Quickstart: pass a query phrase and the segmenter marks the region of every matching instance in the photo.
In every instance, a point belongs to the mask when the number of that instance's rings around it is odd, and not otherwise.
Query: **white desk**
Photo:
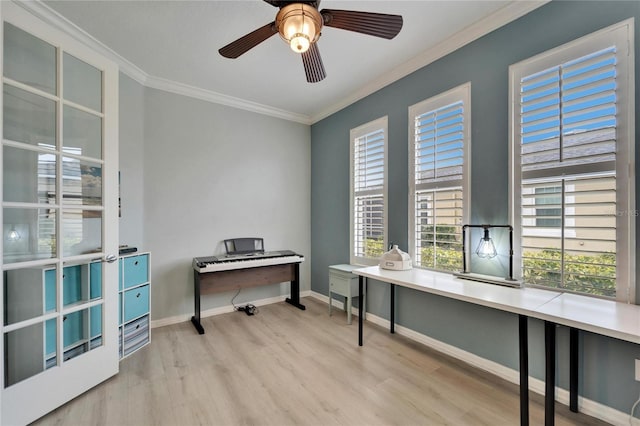
[[[640,306],[574,294],[565,293],[536,310],[536,317],[559,324],[634,343],[640,344]]]
[[[554,425],[555,383],[555,329],[556,323],[570,327],[570,410],[578,412],[578,393],[579,329],[631,342],[640,344],[640,306],[590,297],[532,288],[513,288],[458,279],[449,274],[416,269],[405,271],[389,271],[375,266],[353,270],[354,274],[359,275],[359,294],[361,298],[367,277],[391,284],[390,332],[394,334],[395,302],[395,289],[396,285],[496,309],[519,315],[520,406],[521,418],[521,425],[529,425],[528,400],[528,340],[527,317],[545,320],[545,425],[550,426]],[[359,313],[359,345],[363,346],[363,312],[360,304]]]

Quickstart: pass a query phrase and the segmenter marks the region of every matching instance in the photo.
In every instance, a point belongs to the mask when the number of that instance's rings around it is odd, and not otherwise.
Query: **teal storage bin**
[[[125,291],[124,294],[124,322],[127,322],[133,319],[148,313],[149,311],[149,285],[145,285],[140,287]]]
[[[123,271],[124,289],[129,288],[149,282],[148,265],[148,254],[128,257],[123,258]]]

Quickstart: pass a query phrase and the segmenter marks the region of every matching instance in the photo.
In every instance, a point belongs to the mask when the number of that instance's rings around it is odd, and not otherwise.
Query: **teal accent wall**
[[[311,129],[311,278],[313,291],[328,295],[328,265],[349,262],[349,129],[383,116],[388,115],[389,166],[389,239],[407,251],[408,237],[408,107],[466,82],[471,81],[472,150],[471,195],[471,223],[506,223],[508,219],[508,108],[509,90],[508,69],[510,65],[629,18],[635,18],[636,134],[639,130],[640,90],[640,1],[552,1],[517,20],[500,28],[397,81],[313,125]],[[407,289],[397,289],[397,323],[416,331],[513,369],[518,370],[517,316]],[[634,358],[640,358],[640,346],[581,332],[580,395],[623,412],[629,412],[640,391],[640,384],[634,380]],[[536,320],[529,320],[530,374],[540,379],[544,378],[544,349],[543,324]],[[369,285],[368,310],[384,319],[389,317],[389,285],[374,282]],[[562,327],[558,331],[558,385],[568,390],[568,331]]]

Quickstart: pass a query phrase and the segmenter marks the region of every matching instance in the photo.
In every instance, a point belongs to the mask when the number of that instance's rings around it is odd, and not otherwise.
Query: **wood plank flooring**
[[[345,312],[335,310],[329,318],[327,304],[312,298],[305,298],[306,312],[281,303],[260,307],[257,315],[250,317],[238,312],[202,319],[206,334],[199,336],[190,322],[153,329],[151,344],[121,362],[119,374],[37,421],[36,425],[308,425],[519,425],[519,400],[518,387],[403,337],[371,324],[365,323],[365,347],[357,347],[357,322],[347,326]],[[604,423],[582,414],[571,413],[566,406],[556,404],[556,425],[600,425]],[[544,415],[541,396],[531,394],[531,425],[543,424]]]

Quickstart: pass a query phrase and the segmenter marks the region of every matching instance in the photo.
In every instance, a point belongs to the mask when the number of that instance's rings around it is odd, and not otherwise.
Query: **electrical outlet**
[[[635,362],[635,379],[636,381],[640,381],[640,359],[636,359]]]

